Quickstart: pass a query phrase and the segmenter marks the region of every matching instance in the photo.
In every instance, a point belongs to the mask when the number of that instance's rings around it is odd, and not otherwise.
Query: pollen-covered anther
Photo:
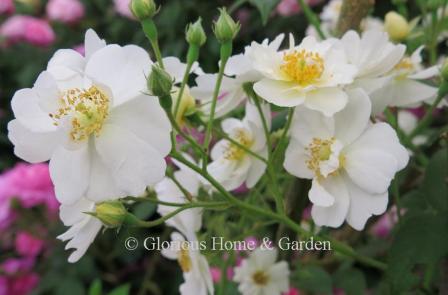
[[[313,138],[312,142],[304,149],[309,152],[309,158],[306,162],[308,168],[319,178],[323,178],[326,173],[322,171],[322,162],[328,161],[332,155],[333,151],[332,150],[333,143],[334,145],[337,140],[333,137],[329,139]],[[344,166],[345,162],[345,156],[342,154],[338,154],[337,157],[338,161],[337,166],[330,174],[331,175],[336,173],[340,168]]]
[[[241,160],[246,153],[244,149],[237,145],[233,143],[229,142],[228,145],[227,149],[224,156],[227,160],[232,160],[236,161]],[[238,129],[233,139],[237,142],[242,146],[248,149],[252,146],[253,142],[253,140],[251,136],[248,132],[243,129]]]
[[[269,281],[269,276],[265,271],[259,270],[261,271],[257,271],[252,275],[252,279],[255,284],[261,286],[266,286]]]
[[[295,50],[284,54],[283,59],[283,63],[280,68],[285,75],[288,79],[297,83],[301,86],[307,86],[317,82],[323,74],[325,67],[323,58],[319,54],[315,52],[311,52],[304,50],[299,51]]]
[[[408,57],[404,57],[394,68],[395,70],[400,71],[404,70],[405,71],[410,71],[414,70],[414,66],[411,59]]]
[[[70,137],[72,141],[81,141],[87,139],[91,134],[98,136],[102,128],[104,122],[108,116],[109,112],[109,98],[100,90],[96,86],[92,86],[88,89],[82,89],[76,88],[65,91],[60,100],[60,108],[54,113],[50,113],[49,115],[54,121],[54,125],[58,126],[62,118],[68,115],[70,115],[71,124]]]
[[[178,253],[178,262],[183,272],[186,273],[190,271],[192,267],[192,262],[190,257],[189,252],[185,244],[184,243]]]

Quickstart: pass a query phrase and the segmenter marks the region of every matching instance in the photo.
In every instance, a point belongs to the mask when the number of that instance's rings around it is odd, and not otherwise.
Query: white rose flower
[[[70,263],[77,262],[85,253],[90,245],[94,240],[102,226],[101,221],[94,217],[85,213],[86,212],[95,212],[95,203],[85,198],[81,198],[76,203],[69,205],[62,204],[60,207],[60,218],[65,226],[70,226],[70,229],[57,237],[57,238],[63,241],[71,240],[66,245],[65,249],[75,249],[68,259]]]
[[[197,246],[188,247],[188,242],[198,243],[195,239],[186,241],[184,237],[178,232],[171,233],[172,242],[175,242],[174,247],[167,249],[163,249],[161,253],[165,257],[172,260],[177,260],[183,272],[184,281],[179,290],[181,295],[214,295],[214,288],[210,270],[207,260],[200,252]],[[180,245],[184,247],[176,247]]]
[[[147,186],[157,183],[164,177],[166,166],[164,158],[171,150],[170,135],[171,127],[168,119],[156,98],[143,94],[146,90],[146,76],[152,64],[147,53],[141,48],[133,45],[122,47],[115,45],[104,46],[99,40],[95,46],[88,43],[90,30],[87,34],[87,54],[85,58],[80,55],[77,59],[74,52],[67,50],[58,51],[50,62],[48,71],[43,72],[38,78],[33,88],[18,90],[12,100],[12,106],[16,119],[10,122],[8,126],[10,140],[15,146],[15,154],[24,160],[34,163],[50,160],[50,171],[58,200],[65,204],[72,204],[84,197],[96,202],[119,198],[128,195],[139,195],[144,192]]]
[[[439,71],[439,66],[435,66],[425,69],[423,68],[421,54],[423,47],[419,47],[410,57],[404,57],[387,75],[393,76],[388,83],[383,87],[373,92],[371,96],[372,102],[372,110],[373,114],[381,113],[387,106],[408,107],[414,107],[419,105],[424,101],[431,101],[437,95],[438,88],[427,85],[422,81],[438,75]]]
[[[189,239],[192,239],[200,229],[202,225],[202,208],[192,208],[183,211],[166,221],[166,224],[175,228]],[[161,201],[173,203],[187,203],[189,202],[179,188],[172,179],[166,177],[154,187],[158,198]],[[196,197],[199,191],[200,185],[199,175],[191,169],[175,160],[173,160],[174,162],[180,169],[174,173],[175,179],[190,193],[193,198]],[[158,205],[157,211],[162,217],[176,210],[178,208],[164,205]],[[183,156],[193,163],[195,162],[187,155]]]
[[[252,189],[264,173],[266,166],[264,162],[250,154],[240,147],[225,139],[221,139],[211,150],[211,159],[213,160],[207,167],[208,172],[226,189],[230,191],[239,187],[245,183],[247,187]],[[232,118],[224,119],[221,126],[224,132],[231,138],[243,146],[262,157],[267,159],[268,148],[261,118],[256,108],[249,100],[246,104],[246,114],[243,120]],[[269,104],[262,105],[264,115],[270,130],[271,118]],[[206,181],[204,185],[209,184]]]
[[[247,96],[243,88],[243,84],[249,82],[256,82],[263,77],[253,67],[252,62],[248,55],[252,51],[252,46],[246,46],[245,53],[238,54],[230,57],[225,67],[223,80],[221,86],[215,112],[215,118],[220,118],[232,111],[237,107],[245,100]],[[204,119],[208,119],[210,114],[213,95],[218,74],[205,74],[197,76],[196,81],[197,86],[192,88],[191,92],[194,97],[199,100]],[[271,43],[267,38],[260,45],[274,50],[278,50],[284,38],[284,34],[280,34]]]
[[[349,62],[357,67],[358,71],[355,77],[355,82],[349,87],[354,88],[361,87],[369,94],[383,86],[391,78],[384,75],[392,70],[398,64],[405,54],[406,48],[403,44],[396,45],[389,41],[389,37],[387,33],[378,31],[368,31],[362,34],[362,38],[356,31],[349,31],[340,39],[343,45]]]
[[[240,284],[239,285],[238,290],[244,295],[258,295],[262,294],[279,295],[289,290],[289,275],[290,273],[287,262],[283,261],[276,263],[277,255],[278,254],[276,249],[266,249],[258,248],[252,252],[248,258],[243,260],[240,266],[236,267],[235,270],[234,281]]]
[[[325,226],[338,227],[346,220],[355,230],[362,230],[368,218],[372,215],[382,214],[386,209],[388,201],[388,187],[396,172],[404,168],[409,160],[409,156],[405,148],[401,145],[395,132],[387,123],[370,124],[369,120],[371,109],[370,101],[366,94],[360,89],[349,91],[350,99],[346,108],[331,118],[326,117],[317,112],[297,108],[291,130],[291,141],[287,149],[284,164],[285,169],[291,174],[301,178],[313,179],[309,197],[310,201],[314,204],[312,208],[312,218],[318,226]]]
[[[299,46],[295,47],[292,35],[290,41],[290,49],[282,51],[276,51],[271,48],[265,47],[255,43],[252,44],[252,49],[249,55],[252,59],[254,67],[265,77],[254,85],[255,92],[269,102],[279,106],[288,107],[303,105],[307,108],[320,111],[327,116],[331,116],[345,107],[347,100],[347,94],[340,86],[348,85],[353,82],[353,78],[356,73],[356,67],[348,63],[344,50],[337,40],[328,40],[319,42],[313,37],[306,37]]]

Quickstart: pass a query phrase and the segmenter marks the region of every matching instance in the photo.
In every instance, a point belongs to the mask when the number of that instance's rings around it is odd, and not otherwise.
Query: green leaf
[[[92,284],[89,289],[88,295],[101,295],[102,293],[102,285],[101,281],[102,280],[96,279]]]
[[[321,294],[331,294],[332,290],[332,279],[330,275],[323,269],[317,266],[299,266],[297,271],[294,273],[292,283],[298,288],[305,291],[315,292]]]
[[[67,277],[60,281],[58,286],[55,291],[54,294],[59,295],[83,295],[85,294],[85,290],[82,283],[78,280],[74,278],[68,277]]]
[[[109,293],[107,294],[110,295],[129,295],[130,290],[130,286],[131,285],[128,284],[120,286],[113,290]]]
[[[422,196],[423,194],[431,207],[438,211],[447,211],[448,209],[448,165],[447,154],[448,154],[446,149],[440,149],[431,159],[426,169],[426,173],[422,185],[421,190]]]
[[[347,295],[356,295],[361,294],[359,295],[365,294],[367,286],[366,285],[366,280],[363,273],[359,270],[352,268],[342,267],[335,273],[334,278],[335,286],[339,288],[344,290]]]
[[[263,25],[266,25],[269,17],[273,9],[277,6],[280,1],[281,0],[249,0],[249,4],[250,3],[257,8],[261,15]]]
[[[448,254],[448,235],[446,235],[446,228],[448,228],[448,215],[444,214],[434,215],[434,212],[423,212],[418,215],[405,216],[396,233],[388,256],[389,266],[386,276],[391,285],[393,294],[397,294],[401,292],[405,292],[413,288],[419,283],[421,278],[414,273],[415,267],[425,268],[436,263],[443,257]]]

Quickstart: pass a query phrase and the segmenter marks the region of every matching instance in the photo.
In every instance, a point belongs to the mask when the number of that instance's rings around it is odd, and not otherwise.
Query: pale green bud
[[[126,209],[123,204],[119,201],[110,201],[106,202],[100,203],[96,205],[95,212],[91,214],[99,219],[106,227],[112,228],[116,228],[121,226],[124,222],[128,213]]]
[[[130,9],[133,14],[137,19],[141,21],[145,19],[152,18],[153,18],[156,13],[157,15],[158,9],[154,1],[155,0],[132,0],[130,3]]]
[[[201,23],[201,18],[200,18],[194,23],[192,23],[187,26],[186,33],[186,39],[189,44],[195,45],[199,47],[203,45],[206,41],[207,38]]]
[[[223,43],[230,42],[235,38],[238,33],[240,29],[240,25],[239,22],[235,23],[235,22],[227,12],[225,8],[221,8],[220,10],[219,8],[220,14],[220,15],[218,19],[214,24],[214,25],[213,29],[216,37],[220,43]]]

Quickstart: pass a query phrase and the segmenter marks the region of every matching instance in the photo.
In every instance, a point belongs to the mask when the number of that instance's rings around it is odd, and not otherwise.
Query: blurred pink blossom
[[[33,17],[20,15],[16,15],[9,18],[4,22],[0,28],[0,36],[6,38],[9,43],[12,43],[24,41],[37,46],[47,46],[53,43],[55,39],[55,34],[53,30],[47,21]]]
[[[277,6],[276,10],[278,14],[282,15],[283,16],[290,16],[298,13],[302,10],[297,1],[298,0],[282,0]],[[306,0],[310,6],[313,6],[318,4],[322,1],[320,0]]]
[[[13,168],[0,175],[0,228],[7,226],[13,217],[14,215],[10,207],[12,199],[17,199],[23,207],[30,208],[39,205],[45,205],[51,213],[56,213],[59,205],[55,197],[54,187],[51,181],[50,177],[48,164],[31,164],[19,163]]]
[[[21,255],[27,257],[35,257],[40,254],[44,246],[44,241],[26,232],[22,231],[23,232],[19,232],[16,236],[15,243],[16,252]]]
[[[23,38],[25,31],[26,23],[29,19],[31,17],[27,16],[17,15],[9,18],[1,25],[0,30],[0,35],[7,39],[11,42],[21,41]]]
[[[6,277],[0,276],[0,295],[8,295],[8,281]]]
[[[39,277],[37,274],[33,273],[29,273],[29,274],[22,275],[11,280],[9,286],[9,295],[25,295],[30,294],[33,289],[37,286],[39,281]]]
[[[114,0],[114,3],[115,11],[119,14],[130,19],[135,19],[129,7],[131,0]]]
[[[283,295],[300,295],[300,291],[297,289],[293,287],[292,287],[288,290],[289,291],[282,294]]]
[[[60,21],[64,23],[75,23],[84,17],[85,13],[84,5],[78,0],[49,0],[46,7],[46,11],[47,15],[50,20]]]
[[[79,53],[80,54],[84,56],[85,56],[85,48],[84,44],[80,44],[76,46],[73,49]]]
[[[14,0],[0,0],[0,14],[11,14],[15,11],[15,7],[13,1]],[[0,293],[1,295],[1,291]]]
[[[387,238],[395,225],[398,221],[397,208],[394,206],[387,212],[382,216],[380,218],[371,228],[370,230],[373,235],[380,238]]]
[[[4,261],[0,266],[0,270],[5,273],[9,275],[13,275],[17,273],[21,273],[30,271],[34,265],[34,259],[30,258],[9,258]]]

